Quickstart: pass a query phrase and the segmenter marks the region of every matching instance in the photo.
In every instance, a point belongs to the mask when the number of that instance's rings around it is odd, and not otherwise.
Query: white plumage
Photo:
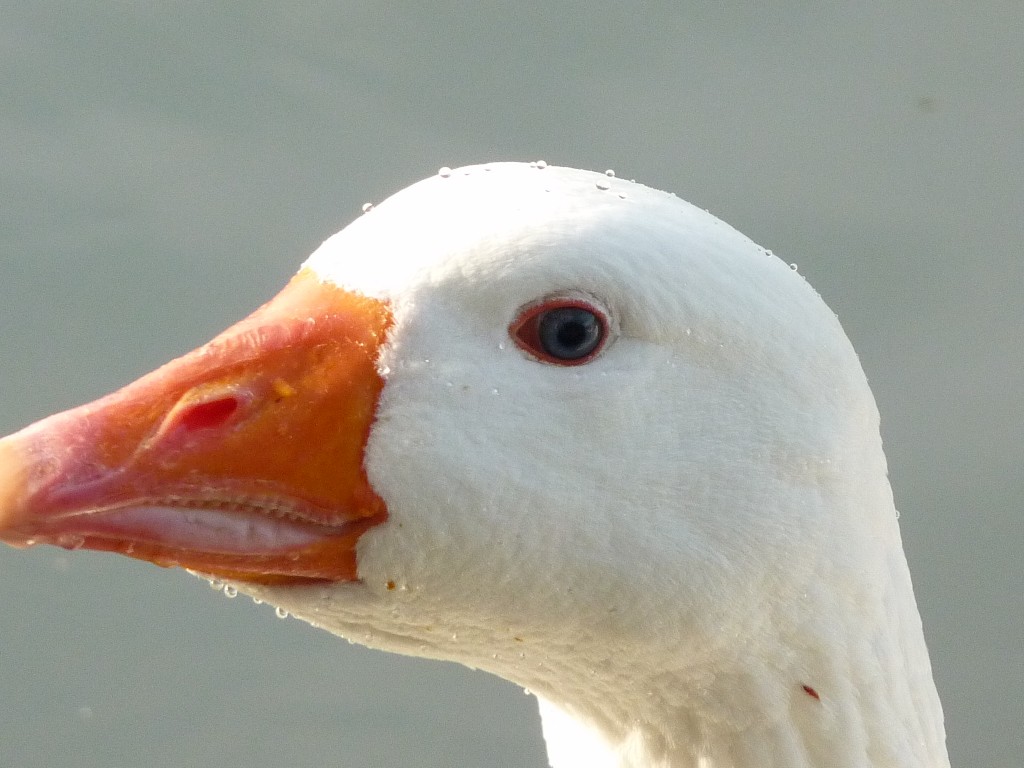
[[[799,274],[723,222],[671,195],[604,175],[561,168],[498,164],[455,170],[402,191],[326,242],[307,263],[326,280],[394,302],[397,320],[381,362],[387,381],[366,458],[371,481],[388,503],[392,521],[366,534],[359,547],[361,585],[302,595],[269,591],[263,595],[310,621],[375,647],[460,661],[521,683],[546,701],[545,732],[556,766],[595,766],[595,758],[548,724],[561,709],[597,742],[607,742],[610,765],[802,766],[939,766],[946,762],[941,715],[902,549],[879,436],[877,412],[858,361],[835,317]],[[547,294],[577,290],[595,296],[616,320],[617,336],[596,361],[573,369],[538,364],[509,342],[507,328],[519,308]]]
[[[357,546],[358,581],[274,587],[238,581],[237,588],[355,642],[401,653],[454,660],[510,679],[538,694],[552,766],[627,768],[811,768],[937,768],[948,765],[941,713],[902,547],[878,429],[878,413],[857,358],[834,315],[797,272],[721,221],[673,196],[606,175],[534,164],[502,163],[447,171],[400,192],[324,243],[306,264],[322,281],[386,303],[394,317],[376,365],[384,384],[362,458],[370,484],[387,506],[388,520],[362,533]],[[607,320],[605,346],[584,365],[557,365],[528,353],[510,330],[526,309],[552,299],[586,302]]]

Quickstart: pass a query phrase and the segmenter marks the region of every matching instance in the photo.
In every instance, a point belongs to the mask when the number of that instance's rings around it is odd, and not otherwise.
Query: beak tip
[[[33,543],[31,533],[24,527],[29,516],[29,503],[33,481],[33,472],[32,463],[17,433],[0,440],[0,541],[15,547],[21,548],[29,546]]]

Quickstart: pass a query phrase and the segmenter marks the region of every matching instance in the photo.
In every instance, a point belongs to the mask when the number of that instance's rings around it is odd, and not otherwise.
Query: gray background
[[[878,399],[895,492],[947,719],[954,765],[1019,767],[1024,746],[1022,379],[1024,200],[1024,4],[1017,0],[948,4],[930,2],[803,3],[663,2],[508,3],[37,2],[0,4],[0,432],[97,396],[205,340],[273,294],[319,242],[375,201],[442,166],[497,159],[540,159],[631,176],[708,208],[800,268],[838,313],[859,351]],[[102,554],[0,550],[0,768],[96,767],[540,766],[544,761],[534,702],[509,684],[458,667],[371,654],[241,599],[228,601],[188,575]]]

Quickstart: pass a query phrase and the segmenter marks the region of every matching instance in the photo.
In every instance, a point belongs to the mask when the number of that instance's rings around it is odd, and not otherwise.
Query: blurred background
[[[952,763],[973,768],[1013,768],[1024,754],[1024,404],[1024,261],[1024,5],[1018,1],[811,3],[664,2],[462,3],[454,2],[3,2],[0,8],[0,433],[101,395],[207,339],[275,293],[317,244],[375,202],[444,166],[507,158],[617,171],[707,208],[799,268],[841,317],[876,392],[902,528],[945,710]],[[182,768],[544,766],[536,702],[510,684],[454,666],[386,656],[354,647],[242,598],[231,601],[191,576],[116,557],[51,549],[21,552],[0,549],[0,768]]]

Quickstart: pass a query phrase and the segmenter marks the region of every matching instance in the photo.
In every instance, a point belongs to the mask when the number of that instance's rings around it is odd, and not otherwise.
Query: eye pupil
[[[563,324],[557,331],[557,339],[558,343],[565,347],[573,347],[578,346],[586,340],[587,336],[587,329],[582,323],[570,321]]]
[[[595,314],[589,310],[581,307],[562,307],[545,312],[539,319],[538,335],[542,348],[546,353],[559,360],[575,360],[586,356],[592,352],[602,340],[603,326]]]

